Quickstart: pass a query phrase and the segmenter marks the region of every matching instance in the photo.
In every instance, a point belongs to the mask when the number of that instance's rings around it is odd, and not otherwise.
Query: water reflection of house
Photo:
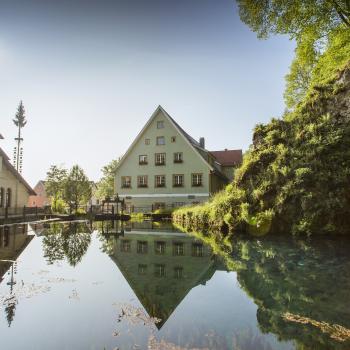
[[[164,232],[155,230],[151,233],[139,229],[128,232],[114,241],[113,253],[111,257],[118,267],[150,316],[159,318],[161,321],[157,326],[161,328],[166,321],[192,288],[207,282],[218,268],[218,263],[209,247],[180,232]]]
[[[32,240],[34,236],[32,235],[28,235],[28,224],[15,224],[17,225],[0,226],[0,284],[2,281],[6,273],[24,250]]]

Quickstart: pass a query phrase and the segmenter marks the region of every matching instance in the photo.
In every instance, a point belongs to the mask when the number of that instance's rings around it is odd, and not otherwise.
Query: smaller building
[[[36,195],[33,195],[29,196],[28,205],[28,207],[37,207],[42,208],[48,206],[50,206],[51,202],[51,199],[47,196],[45,186],[45,181],[41,180],[40,180],[34,188],[34,190],[36,193]]]
[[[10,159],[0,147],[0,217],[3,215],[5,208],[22,208],[28,204],[28,200],[30,195],[36,195],[35,191],[31,187],[25,180],[22,176],[12,165],[9,160]],[[9,212],[12,210],[5,209]]]

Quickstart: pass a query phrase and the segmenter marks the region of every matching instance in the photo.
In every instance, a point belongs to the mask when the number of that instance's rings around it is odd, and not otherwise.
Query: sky
[[[194,138],[205,137],[207,150],[248,149],[251,142],[253,128],[258,123],[268,122],[271,118],[281,116],[285,109],[283,98],[286,76],[294,54],[294,43],[284,36],[273,36],[266,40],[259,40],[239,18],[238,9],[235,0],[0,0],[0,132],[6,139],[0,141],[0,146],[11,156],[15,145],[16,129],[12,121],[20,99],[24,103],[28,123],[23,130],[24,144],[23,175],[32,186],[45,177],[50,165],[57,164],[68,168],[79,163],[91,180],[98,180],[101,175],[100,169],[112,160],[122,156],[159,104]]]

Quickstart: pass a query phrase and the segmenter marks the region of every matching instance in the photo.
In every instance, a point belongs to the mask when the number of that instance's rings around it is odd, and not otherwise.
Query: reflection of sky
[[[19,258],[18,266],[17,281],[23,281],[25,287],[29,284],[50,286],[49,291],[19,298],[11,328],[7,327],[4,311],[0,311],[0,333],[3,347],[7,349],[96,349],[131,348],[135,344],[141,344],[140,348],[147,348],[142,345],[148,337],[148,328],[142,325],[132,326],[124,322],[118,323],[118,308],[125,303],[139,307],[143,307],[121,272],[109,256],[100,251],[102,238],[94,236],[86,254],[80,263],[74,268],[62,261],[50,265],[46,265],[42,249],[42,237],[35,237]],[[242,341],[246,340],[246,334],[250,332],[263,344],[277,344],[274,349],[290,349],[289,343],[278,343],[274,336],[261,334],[257,326],[256,313],[257,307],[240,287],[236,279],[236,273],[232,272],[217,271],[207,284],[197,286],[188,293],[172,314],[160,331],[155,330],[156,337],[179,345],[200,348],[205,334],[216,341],[230,338],[236,334]],[[9,291],[5,280],[0,286],[0,296]],[[114,331],[120,332],[120,336],[112,337]],[[50,280],[57,280],[63,278],[62,282],[46,282]],[[176,257],[181,265],[182,257]],[[139,256],[134,254],[135,260]],[[161,255],[158,259],[163,260]]]
[[[206,136],[208,149],[248,148],[253,126],[283,112],[284,77],[291,61],[293,44],[285,38],[276,37],[260,42],[239,19],[236,6],[232,0],[184,0],[82,1],[0,0],[0,131],[7,139],[1,143],[11,155],[15,130],[11,123],[19,99],[23,98],[29,122],[25,129],[24,173],[32,185],[43,176],[51,163],[64,163],[69,166],[78,161],[93,179],[97,179],[102,165],[123,153],[159,103],[194,137]]]

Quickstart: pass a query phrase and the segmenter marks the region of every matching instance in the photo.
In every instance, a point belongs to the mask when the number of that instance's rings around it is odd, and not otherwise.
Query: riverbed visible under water
[[[18,349],[85,349],[156,349],[160,350],[205,349],[269,350],[276,349],[350,349],[350,243],[346,240],[251,239],[234,241],[234,251],[225,257],[213,253],[212,247],[175,229],[169,224],[145,223],[129,223],[124,226],[117,222],[93,223],[76,222],[72,223],[28,224],[0,227],[0,347],[7,350]]]

